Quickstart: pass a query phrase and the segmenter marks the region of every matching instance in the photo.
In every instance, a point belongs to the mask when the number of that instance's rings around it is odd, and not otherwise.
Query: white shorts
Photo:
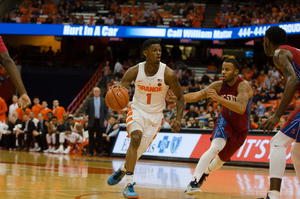
[[[160,130],[163,120],[163,113],[150,114],[146,112],[139,108],[130,105],[127,110],[128,111],[126,119],[127,131],[130,138],[131,133],[136,130],[140,130],[141,131],[143,136],[138,151],[138,157],[144,153],[155,138],[158,133]]]

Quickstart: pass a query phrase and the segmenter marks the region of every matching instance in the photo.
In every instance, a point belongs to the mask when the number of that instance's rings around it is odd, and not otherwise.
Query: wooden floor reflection
[[[108,186],[106,182],[111,173],[119,167],[125,159],[119,158],[75,156],[7,151],[0,151],[0,198],[17,199],[21,198],[50,199],[63,199],[67,198],[84,199],[114,199],[123,198],[122,193],[124,181],[115,186]],[[259,168],[239,167],[225,166],[220,170],[212,173],[202,187],[202,191],[201,195],[195,196],[184,195],[183,191],[190,180],[196,164],[164,161],[140,160],[137,165],[135,173],[134,180],[137,184],[135,188],[141,199],[159,198],[182,199],[200,198],[205,199],[232,199],[265,197],[268,189],[268,170]],[[285,174],[282,187],[282,199],[300,199],[300,186],[293,170],[287,170]]]

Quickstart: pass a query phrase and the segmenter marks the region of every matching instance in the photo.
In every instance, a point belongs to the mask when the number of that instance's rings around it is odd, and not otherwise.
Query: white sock
[[[127,175],[126,173],[126,179],[125,188],[128,184],[129,183],[133,184],[133,174]]]
[[[221,168],[225,162],[220,159],[218,155],[217,155],[215,159],[211,162],[205,172],[205,174],[208,174]]]
[[[269,198],[272,199],[280,199],[280,192],[276,190],[270,190],[268,194]]]
[[[297,178],[298,176],[298,182],[300,182],[300,143],[298,142],[294,142],[291,150],[291,155],[294,166],[296,173]]]
[[[212,142],[210,148],[203,154],[199,160],[197,165],[193,176],[192,181],[196,179],[199,181],[204,172],[207,170],[208,166],[213,158],[223,149],[226,144],[227,140],[228,139],[220,138],[214,138]]]
[[[35,143],[35,148],[38,148],[38,143]]]
[[[120,168],[122,170],[120,171],[125,171],[126,172],[125,164],[126,163],[122,164]]]
[[[278,178],[282,179],[286,166],[286,149],[290,144],[294,142],[294,140],[281,132],[280,130],[272,139],[270,143],[270,168],[269,172],[270,174],[270,178]]]

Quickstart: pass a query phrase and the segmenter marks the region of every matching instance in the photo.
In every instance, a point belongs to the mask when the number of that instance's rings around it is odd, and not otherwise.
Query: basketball
[[[106,103],[109,108],[115,111],[119,111],[125,108],[129,102],[129,96],[127,90],[123,88],[112,88],[114,89],[110,90],[106,93],[105,100]]]

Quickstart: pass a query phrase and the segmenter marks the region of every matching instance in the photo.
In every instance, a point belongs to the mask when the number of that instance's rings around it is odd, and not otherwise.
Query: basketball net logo
[[[125,102],[121,96],[120,97],[120,92],[117,92],[116,95],[124,102]]]

